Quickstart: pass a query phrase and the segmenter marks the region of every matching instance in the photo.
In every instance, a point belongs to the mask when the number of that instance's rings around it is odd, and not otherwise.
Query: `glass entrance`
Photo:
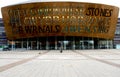
[[[61,36],[53,36],[51,37],[47,37],[33,38],[18,40],[15,41],[15,46],[16,48],[20,48],[20,47],[28,50],[32,49],[30,50],[59,50],[61,46],[60,42],[61,43],[62,41],[63,45],[63,49],[66,50],[73,50],[78,49],[76,50],[91,49],[109,49],[113,48],[113,41],[111,40],[107,40],[95,38],[81,37],[73,37],[69,36],[65,37]]]

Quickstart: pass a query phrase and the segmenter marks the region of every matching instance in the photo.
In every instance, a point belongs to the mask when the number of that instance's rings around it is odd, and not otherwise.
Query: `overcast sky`
[[[119,7],[119,18],[120,16],[120,0],[0,0],[0,6],[0,10],[1,8],[2,7],[9,5],[16,4],[23,2],[30,1],[34,2],[32,1],[44,1],[42,2],[49,1],[72,1],[76,2],[74,1],[79,2],[87,2],[96,3],[100,3],[104,4],[113,5]],[[0,19],[1,17],[2,19],[1,10],[0,11]]]

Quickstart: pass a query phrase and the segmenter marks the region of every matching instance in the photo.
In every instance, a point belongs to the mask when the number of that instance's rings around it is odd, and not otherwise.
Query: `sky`
[[[119,18],[120,16],[120,0],[0,0],[0,18],[2,18],[1,11],[1,7],[8,6],[9,5],[22,3],[27,2],[41,1],[45,2],[48,1],[68,1],[81,2],[87,2],[96,3],[100,3],[104,4],[111,5],[119,7]]]

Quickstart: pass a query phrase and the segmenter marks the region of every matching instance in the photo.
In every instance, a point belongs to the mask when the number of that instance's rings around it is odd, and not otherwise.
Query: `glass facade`
[[[119,49],[120,49],[120,18],[118,18],[118,20],[116,30],[114,40],[114,48]]]
[[[6,33],[5,35],[4,25],[2,19],[0,19],[0,46],[6,45],[7,44]]]
[[[79,49],[77,50],[92,49],[112,49],[113,47],[113,41],[111,40],[107,40],[95,38],[83,37],[75,37],[67,36],[61,37],[63,36],[59,37],[61,36],[56,37],[58,36],[52,37],[52,36],[50,37],[45,37],[35,38],[31,38],[19,40],[14,41],[14,43],[9,44],[12,49],[16,49],[20,48],[20,49],[35,50],[59,50],[61,46],[61,41],[63,44],[63,49],[66,50],[75,50]]]

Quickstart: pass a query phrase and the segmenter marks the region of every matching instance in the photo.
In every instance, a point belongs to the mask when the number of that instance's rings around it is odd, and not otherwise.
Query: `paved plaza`
[[[62,52],[61,54],[59,50],[32,50],[22,50],[16,51],[18,50],[12,51],[0,51],[0,77],[120,77],[120,50],[113,49],[109,50],[105,49],[107,50],[63,50],[63,54]]]

